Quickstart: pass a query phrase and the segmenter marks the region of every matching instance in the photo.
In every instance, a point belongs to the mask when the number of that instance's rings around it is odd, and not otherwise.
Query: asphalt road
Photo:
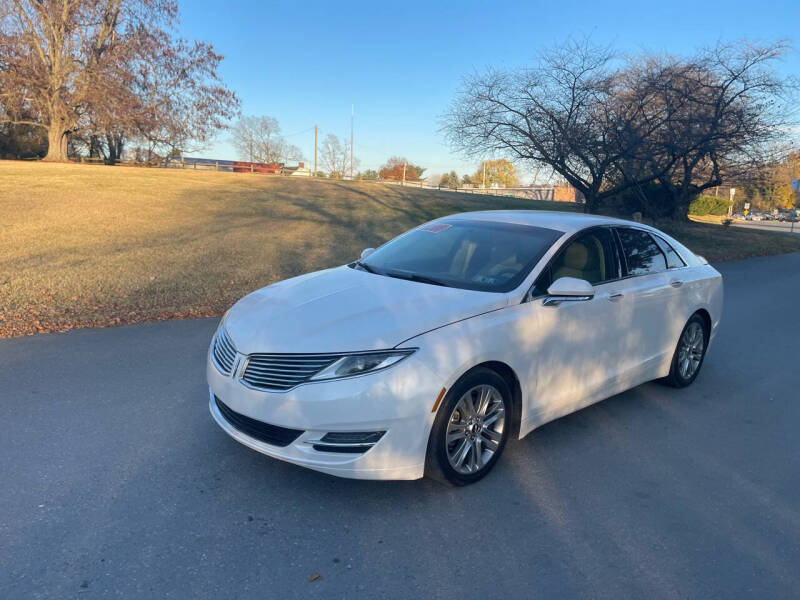
[[[430,481],[377,483],[336,479],[263,457],[231,440],[209,418],[204,380],[204,354],[216,322],[209,320],[170,322],[0,341],[0,598],[453,598],[800,598],[800,396],[798,389],[800,254],[724,264],[726,303],[722,329],[696,384],[682,392],[650,383],[542,427],[522,441],[511,444],[494,472],[477,485],[455,490]]]
[[[739,227],[750,229],[757,229],[769,231],[791,233],[800,234],[800,223],[796,222],[793,227],[791,222],[769,221],[750,221],[734,220],[732,225]]]

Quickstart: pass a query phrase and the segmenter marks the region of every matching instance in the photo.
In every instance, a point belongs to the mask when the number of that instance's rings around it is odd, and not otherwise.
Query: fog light
[[[326,452],[351,453],[364,453],[377,443],[385,433],[385,431],[377,431],[373,432],[332,432],[326,433],[320,440],[310,440],[306,442],[312,445],[315,450]]]

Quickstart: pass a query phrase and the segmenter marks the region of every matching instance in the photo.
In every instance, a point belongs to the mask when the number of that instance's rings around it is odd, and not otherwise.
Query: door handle
[[[678,288],[682,286],[683,285],[683,281],[679,280],[672,280],[671,279],[670,284],[673,288]]]
[[[622,297],[623,299],[624,294],[620,293],[615,293],[608,296],[608,300],[612,302],[614,302],[619,301]]]

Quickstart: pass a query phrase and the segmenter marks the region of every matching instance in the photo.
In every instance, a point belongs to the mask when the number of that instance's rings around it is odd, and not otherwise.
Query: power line
[[[294,137],[300,135],[307,133],[315,129],[316,126],[311,126],[311,127],[295,133],[283,135],[284,138]]]

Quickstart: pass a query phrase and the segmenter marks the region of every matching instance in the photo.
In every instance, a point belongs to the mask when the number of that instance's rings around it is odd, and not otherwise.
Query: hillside
[[[69,329],[78,326],[100,326],[157,319],[220,314],[246,292],[280,279],[354,260],[363,248],[376,245],[425,220],[455,212],[496,208],[544,208],[551,204],[507,198],[439,192],[379,184],[295,179],[244,174],[0,161],[0,337]],[[680,230],[691,247],[713,259],[752,253],[761,254],[800,249],[800,241],[789,240],[775,248],[773,233],[727,232],[717,225],[691,225]],[[562,211],[573,206],[562,204],[551,205]]]
[[[355,259],[363,248],[376,245],[425,220],[457,211],[526,206],[525,201],[421,190],[408,187],[211,172],[0,161],[0,336],[177,317],[220,314],[243,294],[274,281],[308,271],[337,265]]]

